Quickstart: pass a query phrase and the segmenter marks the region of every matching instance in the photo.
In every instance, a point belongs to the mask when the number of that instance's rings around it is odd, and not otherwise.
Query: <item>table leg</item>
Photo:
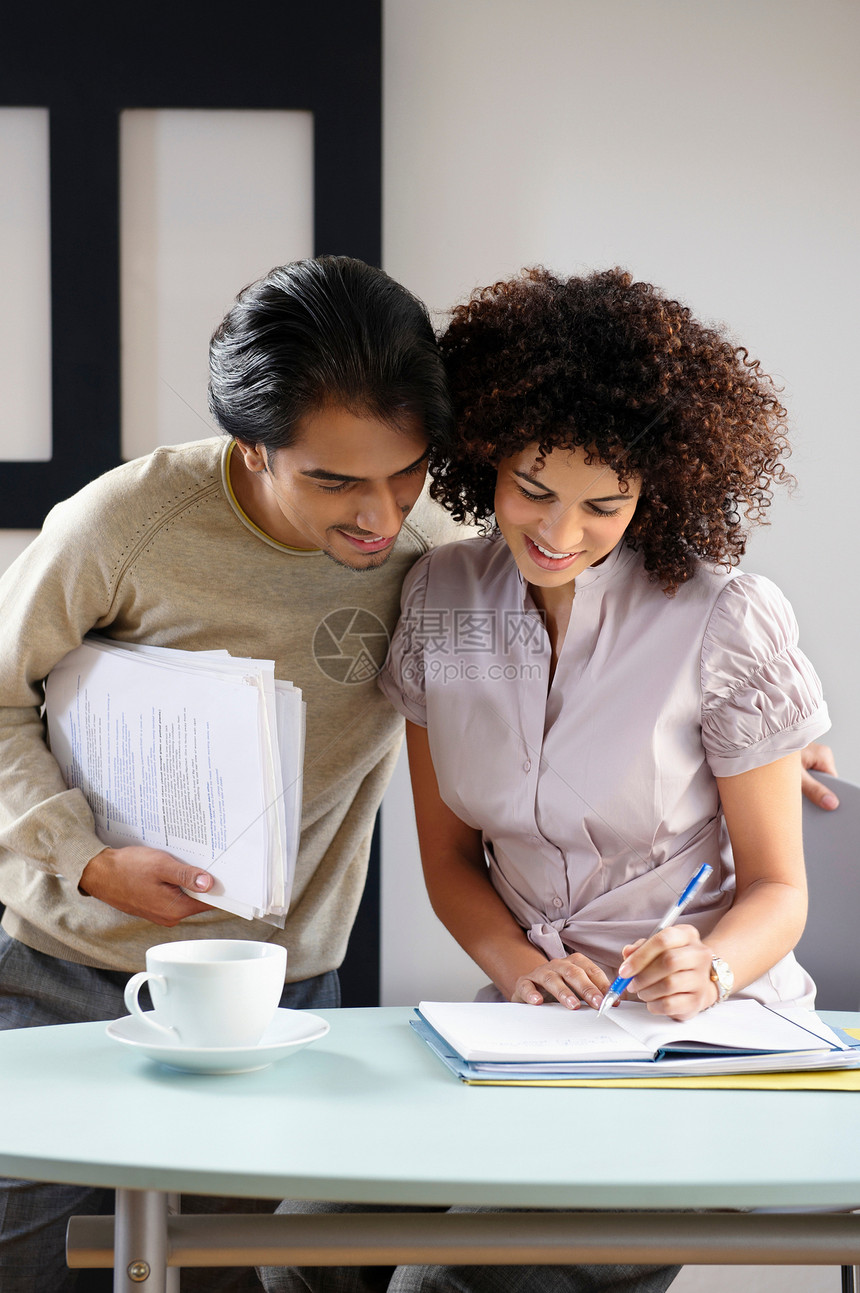
[[[167,1272],[168,1247],[167,1232],[168,1196],[161,1191],[117,1189],[114,1240],[114,1293],[178,1293],[178,1270]]]

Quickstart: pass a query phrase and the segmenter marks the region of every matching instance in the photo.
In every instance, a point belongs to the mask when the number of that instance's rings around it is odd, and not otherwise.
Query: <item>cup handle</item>
[[[138,994],[143,984],[149,980],[159,981],[163,986],[166,982],[163,977],[146,971],[141,971],[132,976],[125,987],[124,998],[125,1004],[130,1013],[143,1023],[146,1027],[167,1035],[172,1039],[176,1040],[177,1034],[176,1029],[160,1023],[151,1018],[150,1012],[143,1012],[140,1007],[138,999]]]

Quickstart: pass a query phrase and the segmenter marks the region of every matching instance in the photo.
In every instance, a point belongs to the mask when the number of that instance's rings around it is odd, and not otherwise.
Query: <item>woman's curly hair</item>
[[[719,331],[695,321],[688,308],[618,268],[563,280],[538,267],[478,291],[469,302],[456,308],[440,342],[453,397],[457,429],[449,455],[431,461],[432,495],[458,519],[491,524],[497,468],[500,461],[535,443],[543,455],[557,448],[578,448],[607,465],[622,479],[641,477],[641,496],[625,541],[643,552],[646,571],[671,594],[694,573],[698,559],[732,567],[744,552],[749,526],[764,522],[774,481],[792,481],[780,459],[790,451],[783,431],[786,415],[773,382],[747,354]]]

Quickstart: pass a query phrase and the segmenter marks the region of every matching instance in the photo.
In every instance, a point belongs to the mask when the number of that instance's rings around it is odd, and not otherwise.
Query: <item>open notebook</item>
[[[642,1003],[624,1002],[600,1018],[591,1008],[570,1011],[556,1003],[538,1007],[507,1003],[457,1003],[421,1002],[411,1026],[456,1075],[468,1081],[483,1076],[525,1081],[540,1076],[612,1077],[685,1076],[838,1068],[860,1066],[860,1049],[825,1025],[813,1012],[784,1007],[777,1010],[749,1000],[734,1000],[715,1007],[684,1023],[653,1016]]]

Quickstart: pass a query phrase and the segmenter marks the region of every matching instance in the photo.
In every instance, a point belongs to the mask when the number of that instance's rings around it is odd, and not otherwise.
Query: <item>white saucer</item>
[[[138,1050],[151,1059],[168,1067],[188,1072],[215,1074],[243,1073],[265,1068],[325,1036],[330,1028],[329,1023],[317,1015],[302,1010],[278,1009],[259,1043],[253,1047],[229,1048],[194,1048],[153,1036],[147,1026],[134,1016],[125,1016],[107,1025],[106,1034],[114,1040]]]

